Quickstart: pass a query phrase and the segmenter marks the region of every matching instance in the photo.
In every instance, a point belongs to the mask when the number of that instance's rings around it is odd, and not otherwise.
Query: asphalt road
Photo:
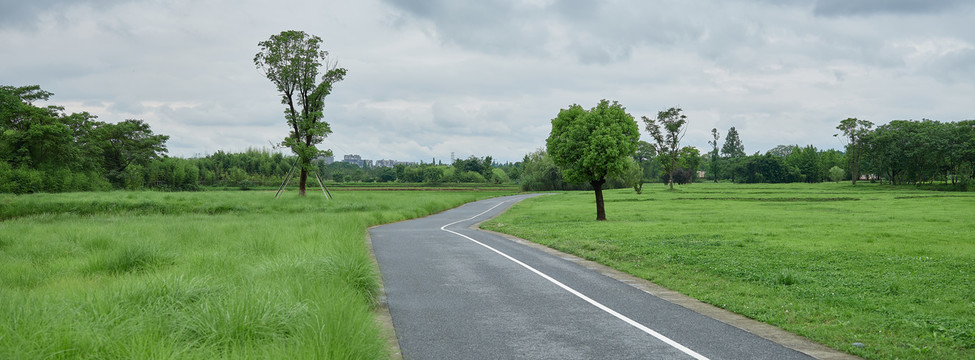
[[[516,202],[534,195],[519,195],[480,201],[425,218],[376,227],[370,230],[374,251],[382,273],[388,306],[404,359],[789,359],[812,359],[806,355],[662,299],[567,260],[490,233],[469,229],[471,225],[497,215]]]

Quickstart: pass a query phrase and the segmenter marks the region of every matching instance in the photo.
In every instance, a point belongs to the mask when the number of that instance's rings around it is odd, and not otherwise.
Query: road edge
[[[706,303],[638,277],[628,274],[605,265],[554,249],[511,235],[480,228],[480,224],[491,219],[486,219],[470,226],[470,229],[496,235],[517,243],[536,249],[567,260],[660,298],[721,322],[748,332],[785,347],[822,360],[862,360],[862,358],[829,347],[809,339],[782,329]]]
[[[373,266],[376,270],[380,288],[379,297],[375,306],[372,311],[376,322],[380,327],[381,335],[385,338],[390,360],[403,360],[402,352],[398,340],[389,310],[383,280],[373,246],[371,236],[369,231],[372,227],[381,226],[381,224],[366,228],[365,238],[369,253]]]

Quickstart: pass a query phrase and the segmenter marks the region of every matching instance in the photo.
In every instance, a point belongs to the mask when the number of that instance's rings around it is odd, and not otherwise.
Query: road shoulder
[[[373,312],[376,323],[380,326],[381,333],[386,341],[390,360],[403,360],[401,349],[398,340],[386,299],[386,295],[385,289],[382,283],[382,277],[379,273],[379,268],[372,241],[369,231],[372,227],[366,229],[365,239],[374,268],[376,269],[380,284],[379,298],[376,305],[374,305]]]

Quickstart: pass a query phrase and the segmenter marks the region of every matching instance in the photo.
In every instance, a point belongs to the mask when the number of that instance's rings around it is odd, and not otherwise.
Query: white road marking
[[[446,227],[465,221],[474,219],[510,201],[506,200],[478,214],[466,219],[456,221],[445,225],[440,228],[443,231],[451,233],[469,240],[494,252],[523,267],[585,301],[636,328],[689,355],[698,360],[709,360],[709,359],[665,336],[594,300],[574,289],[564,284],[544,273],[492,247],[472,238],[454,231],[446,229]]]

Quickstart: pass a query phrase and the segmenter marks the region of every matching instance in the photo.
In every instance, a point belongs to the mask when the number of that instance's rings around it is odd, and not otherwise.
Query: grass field
[[[645,186],[643,196],[631,190],[613,190],[606,193],[607,222],[596,222],[594,200],[592,192],[570,192],[526,200],[482,227],[508,233],[620,269],[712,304],[786,329],[832,347],[870,359],[975,359],[975,194],[895,189],[869,184],[823,184],[753,185],[700,183],[678,187],[679,191],[669,192],[662,186]]]
[[[272,192],[220,192],[184,193],[136,192],[0,195],[0,359],[199,359],[230,358],[319,359],[382,359],[389,355],[372,311],[379,291],[379,279],[364,239],[366,227],[435,213],[467,202],[511,192],[361,191],[333,191],[336,200],[326,201],[320,195],[297,199],[293,191],[274,201]]]

